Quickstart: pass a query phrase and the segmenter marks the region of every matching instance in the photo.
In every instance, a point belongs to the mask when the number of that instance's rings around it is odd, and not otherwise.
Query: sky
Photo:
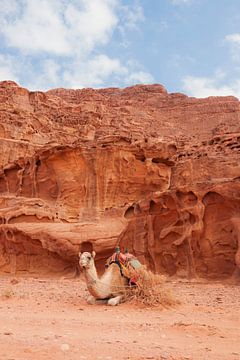
[[[203,97],[221,95],[233,95],[240,98],[240,0],[0,0],[0,80],[12,80],[31,90],[46,90],[57,87],[72,88],[91,87],[95,88],[131,86],[137,84],[146,84],[159,83],[165,86],[169,92],[181,92],[190,96]]]

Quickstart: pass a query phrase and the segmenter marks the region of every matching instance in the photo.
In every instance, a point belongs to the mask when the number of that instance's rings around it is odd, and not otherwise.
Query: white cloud
[[[175,5],[184,4],[186,4],[192,2],[192,0],[170,0],[171,3]]]
[[[121,5],[120,1],[118,9],[121,15],[120,16],[121,21],[119,21],[117,28],[120,33],[122,38],[120,44],[123,48],[125,48],[129,47],[130,43],[128,39],[128,32],[131,31],[139,31],[139,24],[145,21],[145,17],[144,14],[143,9],[139,1],[141,0],[134,0],[128,5]]]
[[[30,75],[27,87],[28,88],[32,90],[47,90],[49,89],[49,85],[50,83],[53,88],[60,86],[62,82],[61,78],[61,72],[62,68],[61,67],[57,62],[52,59],[47,59],[42,62],[41,67],[42,68],[39,68],[37,76],[35,76],[35,72],[33,66],[28,69]]]
[[[80,1],[81,6],[77,6],[74,1],[68,3],[63,0],[43,0],[39,1],[33,0],[27,0],[24,2],[20,0],[21,8],[21,12],[15,5],[15,13],[11,10],[12,15],[17,15],[16,21],[12,17],[7,17],[10,10],[6,8],[0,11],[7,16],[5,16],[4,26],[1,28],[0,32],[4,35],[10,46],[17,48],[28,53],[41,52],[45,52],[60,55],[70,55],[73,53],[84,53],[87,51],[91,51],[96,44],[103,44],[107,42],[111,33],[116,26],[117,22],[117,18],[115,12],[117,1],[101,0],[93,0],[89,1],[85,0]]]
[[[197,97],[220,96],[227,96],[232,95],[240,98],[240,33],[233,33],[225,36],[224,39],[224,44],[230,45],[230,54],[228,64],[224,67],[224,71],[221,69],[217,69],[214,74],[210,77],[186,76],[182,80],[183,86],[183,90],[189,95]]]
[[[236,62],[240,62],[240,33],[234,33],[225,36],[225,40],[230,44],[231,50],[231,54],[232,60]]]
[[[6,16],[10,16],[15,13],[19,10],[19,8],[17,0],[10,0],[12,1],[6,0],[1,0],[0,18],[4,18]]]
[[[76,62],[70,71],[69,69],[64,72],[64,83],[73,88],[89,87],[103,87],[105,81],[109,81],[110,77],[112,82],[112,86],[116,86],[121,82],[128,85],[139,83],[150,83],[154,82],[153,76],[147,72],[143,71],[138,63],[129,61],[125,66],[116,58],[111,58],[105,55],[106,54],[102,54],[94,57],[86,63]]]
[[[137,24],[144,20],[143,10],[138,0],[131,5],[123,6],[121,0],[40,0],[1,0],[0,16],[1,24],[0,33],[5,45],[4,51],[6,56],[8,49],[19,52],[14,60],[0,67],[2,76],[11,76],[16,79],[15,63],[21,58],[24,69],[24,85],[32,89],[47,89],[51,87],[73,87],[104,86],[106,81],[110,84],[129,83],[128,80],[140,82],[149,82],[152,77],[139,66],[135,70],[126,60],[126,63],[115,57],[105,54],[104,47],[109,44],[115,31],[122,31],[125,35],[127,31],[137,30]],[[28,67],[24,66],[24,62],[28,62]]]
[[[15,62],[14,58],[8,55],[1,55],[0,53],[0,81],[7,80],[12,80],[16,82],[20,81],[19,80],[18,73],[19,70],[17,65]]]
[[[131,28],[132,29],[136,29],[138,23],[143,21],[146,19],[145,18],[142,7],[139,2],[135,0],[135,1],[133,4],[129,5],[125,5],[121,7],[122,12],[123,10],[125,20],[124,23],[125,27]]]
[[[43,51],[58,54],[67,54],[71,49],[67,41],[66,34],[66,30],[60,18],[59,9],[56,13],[53,8],[58,9],[56,0],[52,0],[48,2],[44,0],[38,2],[31,0],[26,0],[25,6],[21,1],[18,3],[22,5],[21,11],[16,13],[16,20],[14,20],[14,16],[9,18],[5,17],[4,25],[0,31],[10,46],[17,48],[23,52],[33,53],[39,51]]]
[[[230,42],[237,44],[239,44],[240,46],[240,34],[238,33],[233,33],[235,34],[230,34],[225,36],[225,39]]]
[[[76,61],[74,65],[70,70],[68,69],[64,72],[63,77],[64,83],[73,88],[92,87],[99,87],[104,85],[104,81],[108,80],[109,76],[120,76],[125,77],[128,71],[126,67],[124,67],[118,59],[113,59],[103,54],[91,58],[85,62],[78,62]]]
[[[90,51],[97,45],[102,44],[106,44],[109,40],[118,22],[118,19],[116,13],[117,5],[117,1],[101,0],[81,0],[83,7],[84,8],[78,9],[72,4],[68,5],[65,14],[65,18],[69,28],[69,35],[68,33],[69,40],[72,44],[72,51],[80,53],[83,51]]]
[[[154,79],[151,74],[148,73],[143,71],[138,71],[130,74],[128,78],[126,79],[128,83],[143,83],[147,84],[155,82],[154,81]]]
[[[227,96],[232,95],[240,98],[240,79],[235,80],[231,82],[227,85],[221,85],[221,81],[224,75],[220,73],[215,75],[215,77],[211,78],[202,77],[186,76],[183,80],[183,88],[186,92],[189,95],[202,98],[210,96]]]

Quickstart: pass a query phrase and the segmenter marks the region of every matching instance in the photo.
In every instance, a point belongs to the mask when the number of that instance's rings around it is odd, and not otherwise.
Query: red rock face
[[[240,142],[239,101],[233,97],[213,97],[205,99],[190,98],[182,94],[170,94],[160,85],[140,85],[124,89],[115,88],[95,90],[91,89],[75,90],[56,89],[46,92],[30,92],[9,81],[0,83],[0,167],[0,271],[11,272],[23,271],[34,272],[61,272],[76,265],[79,251],[96,250],[100,264],[112,252],[116,244],[126,246],[154,271],[166,273],[170,275],[220,277],[240,274]]]

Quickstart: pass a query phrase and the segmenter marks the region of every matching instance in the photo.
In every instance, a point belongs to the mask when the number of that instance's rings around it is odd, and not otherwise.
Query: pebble
[[[168,360],[169,358],[169,354],[165,353],[162,353],[161,356],[161,360]]]
[[[61,350],[64,351],[69,351],[70,347],[69,344],[62,344],[61,346]]]
[[[10,280],[10,283],[14,285],[19,283],[19,280],[18,280],[14,278]]]

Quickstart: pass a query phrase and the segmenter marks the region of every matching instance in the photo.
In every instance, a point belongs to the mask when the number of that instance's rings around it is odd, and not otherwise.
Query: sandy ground
[[[172,359],[176,360],[189,359],[197,359],[235,360],[240,359],[240,286],[217,283],[174,281],[168,282],[167,286],[173,289],[173,293],[182,302],[176,308],[170,309],[147,308],[132,304],[123,304],[117,307],[111,307],[103,305],[93,306],[86,304],[85,298],[87,294],[84,282],[80,279],[72,280],[41,278],[21,278],[1,277],[0,282],[0,360],[40,360],[123,359]]]

